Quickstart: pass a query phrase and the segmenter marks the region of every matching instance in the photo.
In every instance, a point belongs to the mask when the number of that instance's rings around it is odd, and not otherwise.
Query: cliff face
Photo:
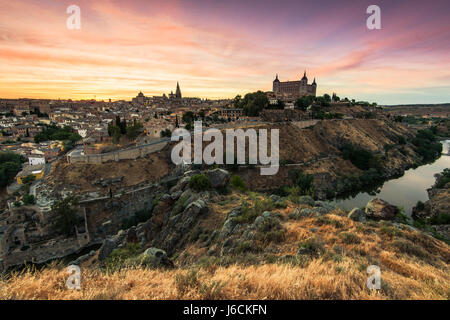
[[[429,200],[424,203],[420,203],[415,207],[413,209],[413,217],[419,219],[432,225],[432,227],[435,231],[446,239],[450,239],[450,182],[448,182],[450,178],[450,169],[445,169],[444,172],[435,175],[436,181],[434,185],[431,188],[427,189]]]
[[[450,182],[447,182],[450,172],[448,168],[443,172],[435,175],[435,184],[430,188],[426,190],[430,199],[423,204],[416,205],[413,210],[413,214],[414,216],[423,220],[432,220],[442,214],[450,214]]]
[[[259,169],[246,169],[239,172],[244,178],[251,189],[260,190],[272,190],[289,183],[288,172],[294,169],[300,169],[305,173],[315,175],[314,185],[319,197],[324,197],[327,189],[337,191],[337,182],[341,177],[353,175],[362,175],[363,171],[354,166],[350,160],[344,160],[340,149],[347,144],[368,150],[382,160],[383,176],[386,178],[401,174],[408,168],[419,162],[421,158],[413,149],[411,144],[407,142],[403,145],[399,145],[399,137],[404,137],[406,141],[410,140],[415,136],[415,132],[400,124],[393,122],[376,119],[354,119],[350,120],[322,120],[310,128],[302,129],[293,124],[285,123],[281,125],[273,124],[269,129],[280,129],[280,160],[281,166],[278,174],[271,176],[259,176]]]

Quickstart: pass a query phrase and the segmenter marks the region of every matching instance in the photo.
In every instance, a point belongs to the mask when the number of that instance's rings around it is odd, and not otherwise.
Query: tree
[[[243,109],[244,115],[249,116],[258,116],[260,111],[267,108],[269,104],[268,98],[265,93],[261,91],[258,91],[253,93],[247,93],[244,98],[235,103],[235,107]],[[234,100],[237,101],[237,96]]]
[[[114,144],[118,144],[120,140],[121,134],[121,130],[119,126],[111,126],[109,131],[112,138],[112,140]]]
[[[0,187],[5,187],[12,182],[14,178],[19,171],[22,163],[26,160],[24,156],[11,152],[0,152]]]
[[[72,127],[68,126],[64,126],[62,129],[54,125],[45,126],[43,130],[34,136],[34,141],[37,143],[44,141],[53,140],[59,140],[63,141],[66,140],[70,140],[74,143],[82,139],[80,135],[74,132]]]
[[[136,122],[132,125],[130,125],[126,127],[126,135],[128,139],[133,140],[137,138],[142,131],[143,127],[141,123],[137,122]]]
[[[169,137],[171,136],[171,132],[170,129],[165,129],[164,131],[163,129],[160,133],[161,137]]]
[[[239,105],[242,97],[240,96],[242,95],[237,95],[233,100],[233,104],[235,108],[239,108]]]
[[[36,176],[32,175],[27,175],[29,176],[26,176],[21,179],[23,184],[26,184],[34,182],[36,180]]]
[[[196,118],[193,112],[192,111],[188,111],[182,115],[182,121],[186,124],[192,124]]]
[[[301,110],[306,111],[309,106],[313,103],[314,99],[314,97],[312,96],[303,96],[295,101],[294,106],[296,108]]]
[[[24,205],[31,205],[35,204],[35,199],[34,195],[26,194],[28,195],[24,195],[23,200],[22,198]]]
[[[51,208],[51,212],[56,215],[56,221],[55,226],[58,231],[66,235],[73,235],[75,232],[75,227],[77,223],[77,209],[79,201],[77,197],[74,196],[70,196],[58,201],[53,204]]]

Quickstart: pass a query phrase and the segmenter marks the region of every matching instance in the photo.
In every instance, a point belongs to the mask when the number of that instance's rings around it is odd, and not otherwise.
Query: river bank
[[[429,198],[427,188],[431,187],[435,181],[434,175],[441,172],[446,168],[450,168],[450,163],[449,148],[450,140],[440,141],[443,145],[443,150],[441,156],[434,162],[406,170],[404,174],[400,177],[386,181],[372,191],[363,191],[351,196],[336,198],[333,202],[340,207],[346,210],[350,210],[355,207],[362,207],[371,199],[375,197],[381,198],[397,206],[402,207],[407,215],[412,215],[412,208],[416,205],[418,201],[426,202]]]

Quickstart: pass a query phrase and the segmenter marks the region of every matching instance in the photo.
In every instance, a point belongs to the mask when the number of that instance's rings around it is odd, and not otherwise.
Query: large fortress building
[[[314,77],[312,84],[308,84],[308,79],[306,75],[306,70],[302,79],[298,81],[291,81],[281,82],[278,78],[278,73],[273,83],[273,93],[276,98],[284,100],[294,100],[303,96],[316,96],[317,85]]]

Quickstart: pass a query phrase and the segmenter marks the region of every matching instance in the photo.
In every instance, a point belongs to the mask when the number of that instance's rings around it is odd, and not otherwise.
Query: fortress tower
[[[291,81],[281,82],[278,78],[278,73],[273,83],[273,92],[278,99],[285,100],[294,100],[301,97],[310,95],[312,96],[316,96],[317,84],[314,77],[313,84],[308,84],[308,79],[306,73],[306,69],[303,76],[299,81]]]

